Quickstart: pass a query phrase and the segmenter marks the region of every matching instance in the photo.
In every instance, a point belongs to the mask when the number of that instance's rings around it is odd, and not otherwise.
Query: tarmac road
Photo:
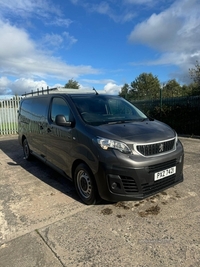
[[[181,138],[185,151],[184,182],[151,197],[141,201],[119,202],[114,204],[104,203],[94,206],[87,206],[81,203],[76,194],[73,184],[42,163],[35,159],[30,162],[24,161],[22,149],[18,143],[17,136],[0,136],[0,263],[0,267],[71,267],[75,266],[94,267],[120,267],[124,266],[131,267],[166,267],[170,266],[179,267],[200,267],[200,261],[200,143],[200,139]]]

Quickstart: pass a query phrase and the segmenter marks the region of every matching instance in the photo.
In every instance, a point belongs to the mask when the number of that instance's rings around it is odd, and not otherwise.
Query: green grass
[[[10,123],[0,123],[0,135],[8,134],[12,134],[18,131],[18,123],[14,122]]]

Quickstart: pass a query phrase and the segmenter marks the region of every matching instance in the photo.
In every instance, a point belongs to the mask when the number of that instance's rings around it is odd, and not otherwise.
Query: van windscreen
[[[104,124],[137,121],[147,119],[146,115],[144,114],[138,109],[133,105],[124,99],[120,97],[116,96],[102,95],[73,95],[71,97],[79,113],[84,121],[89,124],[94,125],[99,125]]]

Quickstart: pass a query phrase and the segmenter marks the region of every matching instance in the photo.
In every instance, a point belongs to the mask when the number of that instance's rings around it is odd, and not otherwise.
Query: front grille
[[[120,176],[123,184],[124,189],[126,193],[134,193],[138,192],[138,188],[136,183],[134,179],[130,177],[124,176]]]
[[[149,173],[153,173],[165,170],[166,169],[176,166],[176,159],[175,159],[165,162],[149,166],[148,169],[149,169]]]
[[[165,153],[170,151],[174,149],[175,143],[175,139],[171,139],[173,140],[170,140],[162,142],[149,144],[137,145],[136,148],[138,152],[145,156],[151,156]]]
[[[173,176],[165,177],[165,178],[155,182],[151,185],[147,183],[145,184],[140,185],[142,186],[142,191],[144,195],[148,195],[161,190],[168,187],[172,186],[175,182],[175,179],[176,175],[171,175]]]

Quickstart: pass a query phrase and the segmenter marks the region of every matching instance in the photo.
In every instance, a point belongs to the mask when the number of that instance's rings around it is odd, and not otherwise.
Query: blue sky
[[[143,72],[150,73],[158,77],[161,83],[165,83],[170,79],[175,79],[180,83],[191,83],[188,69],[194,67],[196,60],[200,60],[200,0],[110,0],[104,1],[88,0],[0,0],[0,95],[13,94],[19,95],[43,87],[63,86],[70,78],[79,82],[81,88],[94,88],[117,95],[124,83],[130,83]]]

